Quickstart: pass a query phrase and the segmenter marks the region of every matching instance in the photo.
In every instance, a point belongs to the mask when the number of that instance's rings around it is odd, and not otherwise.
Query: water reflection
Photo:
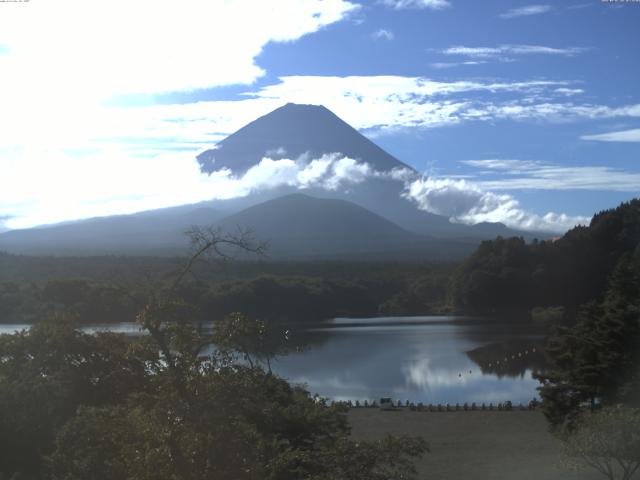
[[[91,334],[103,331],[107,331],[115,333],[121,333],[127,335],[135,336],[141,334],[141,328],[139,323],[135,322],[121,322],[119,323],[107,323],[84,325],[80,326],[80,330],[86,333]],[[0,334],[13,334],[30,328],[31,324],[0,324]]]
[[[326,335],[322,343],[307,351],[279,359],[275,365],[275,371],[293,382],[306,384],[310,391],[335,399],[370,400],[391,395],[396,399],[428,403],[498,402],[507,400],[526,403],[535,396],[538,384],[530,374],[542,364],[522,362],[505,371],[492,371],[484,360],[502,355],[511,348],[539,345],[542,335],[527,326],[448,317],[403,317],[398,319],[388,318],[366,319],[337,319],[329,325],[312,330],[308,335],[321,334]],[[535,360],[533,355],[526,360]]]
[[[466,352],[470,359],[474,361],[480,368],[483,373],[488,374],[494,374],[500,377],[522,377],[527,370],[539,371],[544,367],[545,359],[543,353],[543,343],[542,339],[530,339],[524,340],[518,339],[506,342],[498,343],[492,343]]]
[[[494,320],[454,317],[383,317],[370,319],[356,319],[342,318],[304,329],[293,329],[289,338],[295,352],[272,363],[275,372],[295,383],[306,384],[309,391],[337,400],[370,400],[391,396],[396,400],[430,403],[496,403],[509,400],[515,403],[526,403],[537,395],[538,382],[532,378],[532,372],[543,368],[541,349],[542,333],[527,325],[516,322],[507,323]],[[133,335],[140,334],[137,322],[86,326],[82,329],[89,333],[101,330],[108,330]],[[12,333],[29,325],[0,325],[0,333]]]

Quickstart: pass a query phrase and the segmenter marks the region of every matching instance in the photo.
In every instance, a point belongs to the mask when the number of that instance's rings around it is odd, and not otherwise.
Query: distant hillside
[[[618,264],[640,258],[640,199],[634,199],[615,208],[596,214],[588,227],[576,227],[557,240],[538,242],[528,245],[518,238],[500,239],[483,242],[473,254],[462,265],[456,275],[454,293],[454,301],[458,310],[484,312],[528,310],[534,307],[559,306],[574,309],[588,301],[597,300],[604,293],[609,277]]]
[[[238,226],[251,228],[257,238],[268,240],[270,244],[269,255],[274,257],[291,258],[295,257],[368,258],[373,259],[377,257],[390,258],[432,257],[436,255],[443,255],[449,258],[460,257],[474,248],[471,244],[462,242],[447,243],[406,231],[388,220],[350,202],[334,199],[320,199],[300,194],[292,194],[256,205],[223,219],[219,224],[227,231]]]
[[[224,215],[222,211],[203,205],[189,205],[149,211],[135,214],[96,218],[61,224],[21,230],[14,230],[0,234],[0,249],[15,253],[37,255],[41,254],[72,255],[134,254],[139,255],[160,255],[184,253],[188,247],[188,242],[184,232],[193,225],[212,224]]]
[[[482,240],[503,236],[521,236],[528,240],[541,236],[510,229],[499,223],[484,223],[472,226],[452,223],[445,217],[419,210],[413,203],[402,197],[405,184],[382,175],[377,175],[343,189],[328,190],[320,187],[308,188],[303,191],[313,197],[344,202],[321,204],[323,208],[307,206],[309,210],[290,223],[267,225],[264,218],[283,219],[295,213],[290,204],[296,202],[280,200],[257,209],[262,214],[254,214],[252,209],[239,217],[225,222],[225,227],[237,222],[245,223],[273,240],[273,255],[319,255],[323,258],[327,256],[358,255],[368,257],[378,254],[386,258],[412,258],[416,255],[441,255],[445,258],[458,258]],[[87,255],[117,254],[140,255],[174,255],[184,253],[189,245],[183,232],[193,225],[210,225],[242,210],[300,191],[296,185],[253,191],[245,197],[226,200],[217,200],[127,215],[98,218],[0,234],[0,250],[28,254]],[[366,163],[376,172],[387,172],[395,168],[412,169],[376,145],[323,106],[287,104],[247,125],[197,157],[204,173],[227,167],[239,176],[265,157],[295,159],[304,153],[311,158],[329,153],[338,153]],[[342,222],[341,227],[325,228],[328,221]],[[356,225],[364,231],[358,236],[350,234]],[[345,212],[335,205],[348,205]],[[347,233],[340,237],[337,233],[341,228]],[[350,211],[353,217],[342,219]],[[297,230],[291,228],[294,223],[300,226]]]
[[[386,219],[350,202],[334,199],[320,199],[300,194],[291,194],[244,208],[244,201],[215,202],[221,209],[210,208],[206,204],[178,207],[136,214],[92,219],[61,225],[0,233],[0,249],[13,253],[40,255],[102,255],[106,254],[133,255],[183,255],[188,251],[189,243],[184,232],[194,225],[216,226],[226,231],[233,231],[239,227],[250,229],[258,241],[269,241],[269,257],[276,259],[367,259],[374,260],[397,259],[447,259],[460,258],[471,252],[477,243],[470,241],[446,242],[408,232]]]

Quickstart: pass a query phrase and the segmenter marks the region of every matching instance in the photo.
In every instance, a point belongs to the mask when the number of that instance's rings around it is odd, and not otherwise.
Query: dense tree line
[[[559,239],[533,242],[527,245],[522,238],[498,238],[492,241],[485,241],[460,267],[453,278],[452,302],[457,309],[466,312],[489,313],[511,311],[529,311],[535,307],[562,306],[573,312],[586,302],[601,299],[610,276],[623,255],[637,253],[640,248],[640,199],[635,199],[616,208],[598,213],[593,218],[589,226],[579,226],[571,230]]]
[[[344,410],[287,383],[270,372],[270,359],[290,349],[288,333],[277,324],[235,313],[214,323],[211,335],[199,326],[199,308],[184,301],[185,278],[198,258],[210,252],[222,257],[219,247],[229,245],[249,252],[255,249],[251,239],[208,231],[193,236],[194,252],[168,285],[160,290],[152,288],[146,293],[145,303],[135,319],[148,334],[133,338],[111,333],[84,334],[63,315],[36,324],[27,331],[0,336],[0,478],[39,480],[106,479],[124,478],[134,480],[165,478],[184,480],[217,478],[242,480],[306,478],[319,480],[340,479],[349,480],[411,478],[416,473],[411,459],[424,453],[428,447],[421,438],[389,437],[379,442],[356,442],[351,440]],[[63,285],[49,285],[46,294],[67,305],[86,293],[86,283],[70,280]]]
[[[251,316],[273,321],[299,323],[322,320],[339,316],[374,316],[380,313],[407,314],[439,313],[445,310],[448,279],[448,271],[425,272],[418,276],[413,274],[394,278],[376,277],[349,279],[296,276],[261,275],[245,278],[208,282],[193,278],[185,280],[174,294],[198,308],[200,322],[219,319],[235,311],[242,311]],[[9,323],[32,322],[52,312],[72,314],[82,323],[102,323],[134,321],[136,313],[144,304],[149,287],[141,282],[123,286],[113,283],[104,283],[75,278],[61,278],[39,283],[27,282],[0,282],[0,322]],[[171,288],[170,281],[153,286],[161,291]]]
[[[235,352],[263,358],[280,353],[260,340],[266,333],[263,325],[238,315],[215,331],[213,337],[202,337],[189,320],[193,309],[178,301],[159,301],[146,306],[138,318],[150,335],[132,339],[114,333],[84,334],[63,318],[39,323],[27,332],[0,336],[0,478],[41,479],[211,479],[374,479],[411,478],[415,472],[410,459],[424,453],[427,445],[420,438],[390,437],[378,442],[352,442],[345,412],[264,370],[258,363],[237,363]],[[205,354],[203,348],[212,340],[220,347],[214,354]]]
[[[553,312],[548,318],[555,317],[554,328],[546,343],[547,367],[537,376],[541,382],[540,393],[545,414],[553,427],[572,429],[584,411],[601,405],[622,402],[637,406],[640,399],[640,295],[640,199],[635,199],[616,208],[596,214],[588,227],[575,227],[560,239],[526,244],[522,239],[514,238],[483,242],[475,253],[454,274],[452,297],[456,308],[468,312],[533,312]]]
[[[268,257],[262,258],[244,259],[240,261],[213,259],[195,262],[191,271],[193,277],[210,284],[221,281],[250,279],[260,275],[270,275],[282,277],[315,277],[333,280],[344,280],[348,281],[369,280],[376,283],[389,282],[402,282],[408,279],[416,278],[426,272],[449,272],[458,264],[453,262],[397,261],[350,261],[346,260],[302,261],[272,261]],[[117,282],[128,286],[138,284],[152,278],[157,280],[171,278],[184,266],[185,257],[123,256],[37,256],[15,255],[0,251],[0,282],[33,283],[41,283],[51,280],[72,278],[85,280],[91,283],[112,283]]]
[[[416,472],[411,459],[424,453],[428,447],[421,438],[390,437],[374,442],[351,441],[345,410],[310,395],[303,388],[291,385],[271,372],[270,359],[298,347],[281,321],[318,319],[344,312],[368,313],[375,304],[370,291],[385,291],[393,281],[373,282],[373,289],[344,278],[330,280],[313,278],[264,276],[232,281],[205,282],[198,278],[196,261],[208,253],[224,257],[218,247],[227,245],[254,252],[252,240],[207,230],[192,238],[194,251],[183,267],[179,265],[164,278],[149,273],[147,283],[126,287],[79,278],[49,278],[38,286],[35,282],[3,283],[0,303],[7,318],[29,311],[35,319],[47,313],[50,318],[14,335],[0,335],[0,478],[23,479],[199,479],[212,478],[247,479],[287,479],[292,478],[361,480],[370,479],[412,478]],[[136,319],[149,335],[133,338],[111,333],[84,334],[68,318],[91,322],[106,319],[121,321],[137,310]],[[215,318],[211,336],[201,322]],[[261,317],[255,318],[229,312],[238,308]],[[3,256],[0,261],[10,263],[14,258]]]
[[[64,313],[72,315],[82,322],[93,323],[105,323],[129,321],[134,321],[136,313],[144,302],[144,292],[140,290],[118,288],[110,285],[90,283],[84,280],[76,279],[58,279],[48,281],[43,284],[7,282],[0,283],[0,323],[30,323],[54,313]]]
[[[545,414],[554,427],[567,427],[571,429],[581,413],[586,409],[608,404],[625,403],[632,406],[640,406],[640,255],[625,255],[620,260],[610,279],[602,302],[589,302],[580,308],[572,325],[557,325],[547,341],[546,350],[548,360],[546,370],[537,376],[542,384],[540,390]]]

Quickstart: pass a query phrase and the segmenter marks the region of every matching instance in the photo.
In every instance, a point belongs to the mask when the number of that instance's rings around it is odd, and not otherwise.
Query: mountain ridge
[[[0,233],[0,247],[15,253],[41,253],[73,254],[81,250],[85,254],[183,254],[188,245],[183,232],[193,225],[210,225],[244,210],[300,191],[302,186],[285,184],[275,188],[254,190],[247,196],[226,200],[210,200],[198,203],[124,215],[97,218],[38,227],[33,229]],[[258,164],[265,155],[272,155],[277,159],[307,155],[341,154],[368,164],[372,170],[385,172],[397,168],[413,169],[385,151],[323,106],[293,104],[289,103],[251,122],[220,142],[215,149],[202,152],[198,157],[202,171],[209,172],[219,168],[229,168],[237,175]],[[346,209],[354,214],[349,223],[377,224],[383,231],[401,230],[393,241],[393,248],[386,248],[381,244],[375,248],[379,251],[394,251],[407,257],[407,253],[399,252],[397,239],[402,236],[413,245],[405,250],[423,255],[425,250],[414,246],[428,237],[432,243],[452,241],[467,244],[500,236],[522,236],[530,240],[537,235],[510,229],[502,224],[481,223],[473,226],[449,222],[448,218],[418,209],[415,204],[403,197],[404,183],[385,176],[374,175],[348,185],[346,189],[330,189],[317,186],[304,188],[305,193],[317,199],[335,199],[353,205]],[[330,207],[324,204],[322,208],[297,219],[298,234],[288,225],[286,231],[297,236],[304,227],[308,232],[305,238],[322,237],[322,232],[317,227],[325,221],[324,214],[340,218],[338,213],[317,213]],[[311,242],[327,255],[332,254],[316,242]],[[341,248],[337,242],[329,242],[338,252]],[[381,237],[376,232],[369,230],[370,237]],[[260,223],[264,218],[254,216],[254,223]],[[346,249],[355,254],[354,246]],[[354,206],[362,208],[355,213]],[[373,222],[371,215],[379,217]],[[452,252],[458,248],[452,244]],[[291,248],[297,247],[290,241]]]
[[[354,203],[339,199],[316,198],[302,193],[295,193],[268,200],[222,217],[215,209],[199,207],[182,214],[181,207],[167,209],[184,221],[179,226],[167,222],[167,213],[154,211],[114,217],[103,217],[76,223],[0,233],[0,250],[6,249],[10,253],[28,254],[79,255],[114,254],[159,255],[163,256],[184,254],[188,248],[188,239],[184,232],[194,224],[183,220],[204,219],[194,214],[217,214],[216,221],[208,215],[209,224],[229,232],[239,227],[251,230],[257,240],[270,242],[269,257],[276,259],[361,259],[458,258],[468,253],[475,247],[475,242],[444,242],[407,231],[388,220]],[[129,222],[123,227],[122,221]]]
[[[365,161],[378,170],[390,170],[394,168],[411,168],[362,135],[355,129],[328,109],[322,105],[300,104],[289,103],[273,111],[256,119],[216,144],[216,148],[204,151],[196,157],[203,172],[209,173],[227,167],[235,173],[243,173],[266,156],[275,159],[287,158],[296,159],[304,154],[309,154],[311,158],[319,157],[324,154],[337,153],[359,160]]]
[[[445,244],[437,239],[410,232],[390,221],[354,203],[339,199],[318,198],[302,193],[295,193],[276,198],[250,207],[223,219],[217,225],[226,230],[249,227],[257,239],[269,241],[269,255],[279,259],[316,258],[349,258],[353,259],[426,258],[459,257],[468,253],[475,247],[475,243],[449,241]]]

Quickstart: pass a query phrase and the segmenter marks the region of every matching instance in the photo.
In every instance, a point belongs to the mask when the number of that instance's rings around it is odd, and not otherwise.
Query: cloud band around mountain
[[[229,170],[217,171],[236,186],[232,189],[236,195],[246,195],[251,192],[286,186],[302,190],[314,187],[334,191],[361,184],[372,178],[381,178],[398,182],[403,186],[401,196],[415,204],[417,208],[446,217],[455,223],[473,224],[484,222],[500,222],[514,229],[534,231],[563,232],[579,224],[589,223],[590,217],[568,215],[552,212],[540,215],[525,210],[513,196],[484,190],[477,184],[463,180],[424,177],[408,169],[395,169],[391,171],[378,171],[365,162],[346,157],[337,152],[310,160],[305,155],[295,160],[285,159],[274,160],[266,157],[240,177],[234,177]]]
[[[420,209],[448,217],[452,221],[468,224],[474,224],[482,222],[500,222],[512,228],[529,231],[563,232],[579,224],[588,224],[590,218],[581,216],[570,216],[553,212],[540,215],[528,211],[522,208],[518,200],[509,194],[498,194],[490,191],[486,191],[476,184],[465,180],[421,178],[407,184],[404,197],[415,202]]]
[[[409,169],[400,168],[380,172],[364,161],[333,153],[314,158],[304,155],[296,159],[285,158],[273,159],[266,156],[242,175],[235,175],[228,169],[217,170],[210,175],[201,174],[197,161],[189,154],[173,154],[137,159],[134,169],[126,155],[110,156],[103,158],[79,159],[67,156],[53,159],[47,172],[41,172],[41,181],[35,181],[28,161],[17,163],[18,170],[12,172],[12,185],[4,181],[0,190],[1,219],[8,228],[27,228],[35,225],[69,220],[68,211],[76,212],[74,219],[126,213],[208,200],[243,197],[252,193],[286,187],[302,190],[318,188],[329,191],[344,191],[374,179],[384,179],[398,184],[398,194],[420,209],[445,216],[457,223],[500,222],[515,229],[559,232],[588,221],[587,217],[574,217],[553,213],[540,216],[523,209],[514,197],[485,190],[476,183],[444,178],[426,178]],[[76,171],[84,182],[70,182],[65,171]],[[119,173],[126,170],[128,174],[125,178]]]

